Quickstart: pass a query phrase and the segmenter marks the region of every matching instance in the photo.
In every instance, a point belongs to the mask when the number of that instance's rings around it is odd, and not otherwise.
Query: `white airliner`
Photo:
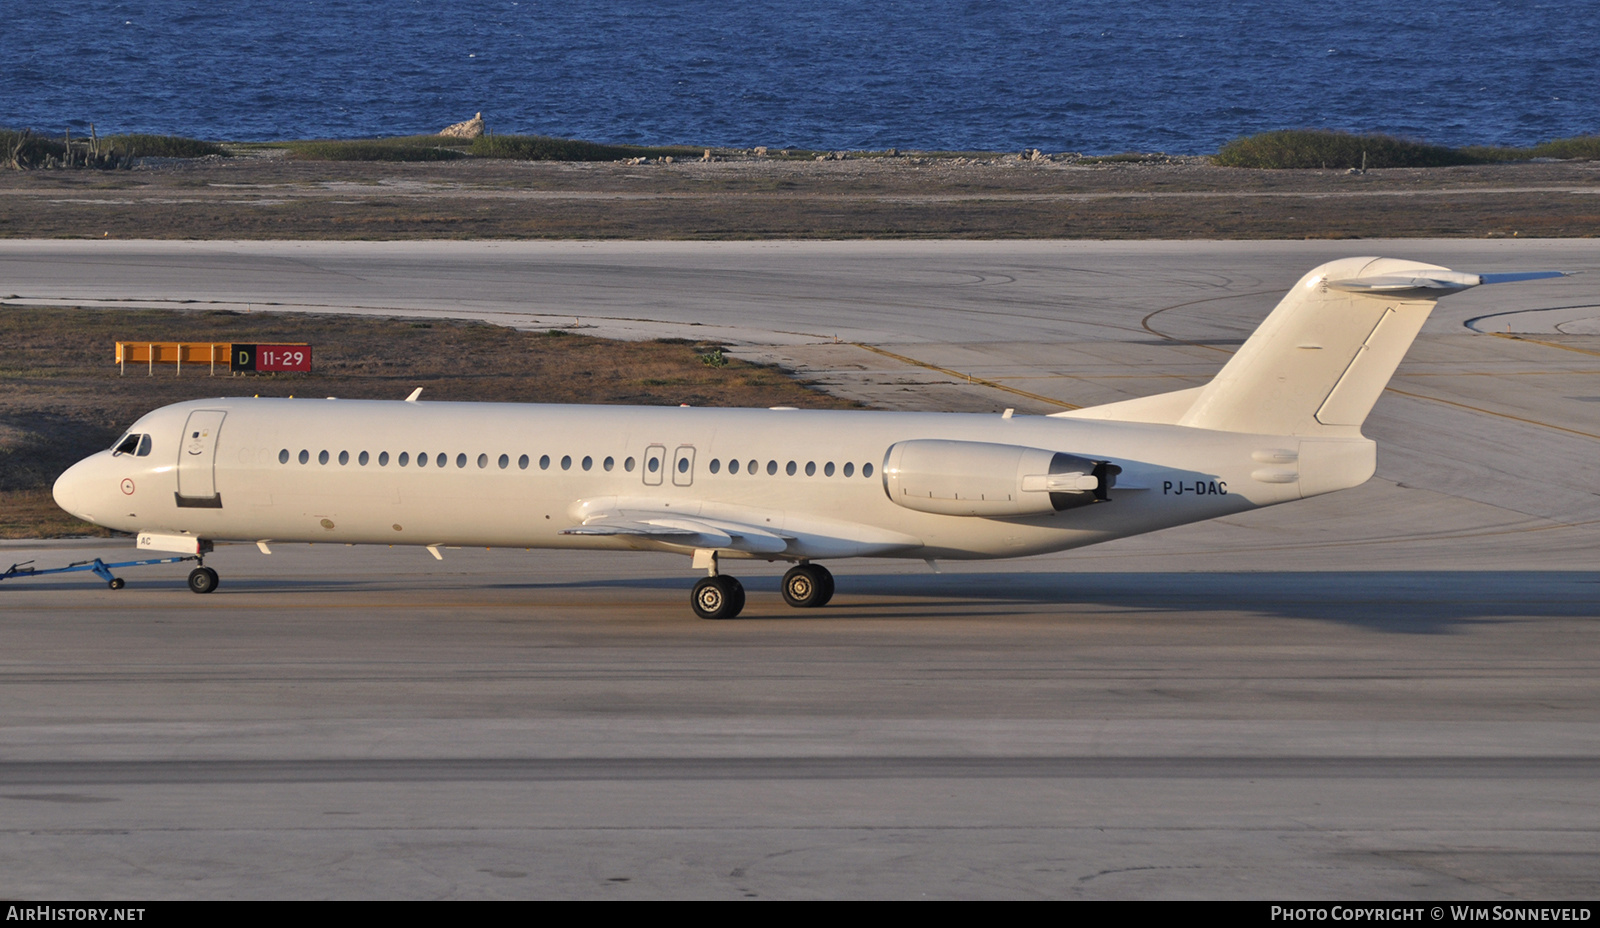
[[[329,542],[439,547],[472,545],[680,552],[708,574],[693,589],[691,605],[702,618],[734,618],[746,602],[742,584],[720,570],[730,558],[791,562],[781,592],[793,607],[821,607],[834,593],[833,577],[816,561],[852,557],[996,559],[1063,550],[1358,486],[1375,472],[1375,446],[1359,429],[1439,297],[1484,284],[1562,276],[1559,272],[1476,275],[1397,259],[1349,258],[1322,265],[1303,277],[1222,370],[1205,386],[1049,416],[418,402],[418,391],[405,401],[234,398],[181,402],[144,415],[113,447],[75,464],[53,486],[57,504],[85,521],[136,534],[138,548],[204,557],[217,542]],[[218,575],[201,560],[188,579],[194,593],[215,590]]]

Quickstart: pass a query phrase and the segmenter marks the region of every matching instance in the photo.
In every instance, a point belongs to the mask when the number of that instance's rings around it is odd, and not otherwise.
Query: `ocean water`
[[[1521,145],[1600,131],[1600,4],[1593,0],[1463,0],[1428,4],[1365,0],[1180,0],[1017,2],[875,0],[860,4],[811,0],[276,0],[73,0],[0,0],[0,127],[173,133],[212,139],[352,138],[431,132],[482,110],[491,131],[545,134],[610,142],[849,149],[890,148],[1205,153],[1238,136],[1271,129],[1311,127],[1384,132],[1445,144]]]

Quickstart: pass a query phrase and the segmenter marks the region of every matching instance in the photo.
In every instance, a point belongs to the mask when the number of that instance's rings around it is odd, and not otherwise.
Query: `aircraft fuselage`
[[[147,454],[100,452],[63,474],[56,495],[69,510],[101,525],[133,532],[178,534],[220,540],[682,550],[696,545],[643,536],[562,534],[599,513],[618,510],[727,520],[768,529],[786,542],[782,551],[722,553],[790,560],[851,556],[942,558],[1010,557],[1065,549],[1301,498],[1297,464],[1303,440],[1137,423],[960,414],[238,398],[186,402],[157,410],[138,420],[129,433],[149,436]],[[931,439],[1038,448],[1112,461],[1122,470],[1105,501],[1046,514],[999,518],[924,513],[895,503],[886,492],[884,457],[896,442]],[[1371,443],[1359,439],[1353,453],[1371,455]]]

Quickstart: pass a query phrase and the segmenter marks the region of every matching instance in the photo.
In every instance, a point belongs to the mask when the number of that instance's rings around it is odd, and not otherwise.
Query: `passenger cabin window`
[[[378,459],[378,463],[380,467],[387,466],[389,459],[389,452],[380,452]]]
[[[278,457],[280,464],[287,464],[290,458],[290,452],[286,449],[282,449]]]

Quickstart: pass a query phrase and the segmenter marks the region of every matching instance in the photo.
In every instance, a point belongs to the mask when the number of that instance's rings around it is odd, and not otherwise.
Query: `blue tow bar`
[[[32,568],[33,561],[14,564],[0,575],[0,580],[73,572],[88,571],[105,580],[112,590],[122,589],[126,582],[112,574],[112,569],[150,565],[178,563],[192,560],[199,561],[197,556],[174,556],[161,558],[137,560],[107,564],[98,558],[88,561],[75,562],[65,567],[45,569]]]

